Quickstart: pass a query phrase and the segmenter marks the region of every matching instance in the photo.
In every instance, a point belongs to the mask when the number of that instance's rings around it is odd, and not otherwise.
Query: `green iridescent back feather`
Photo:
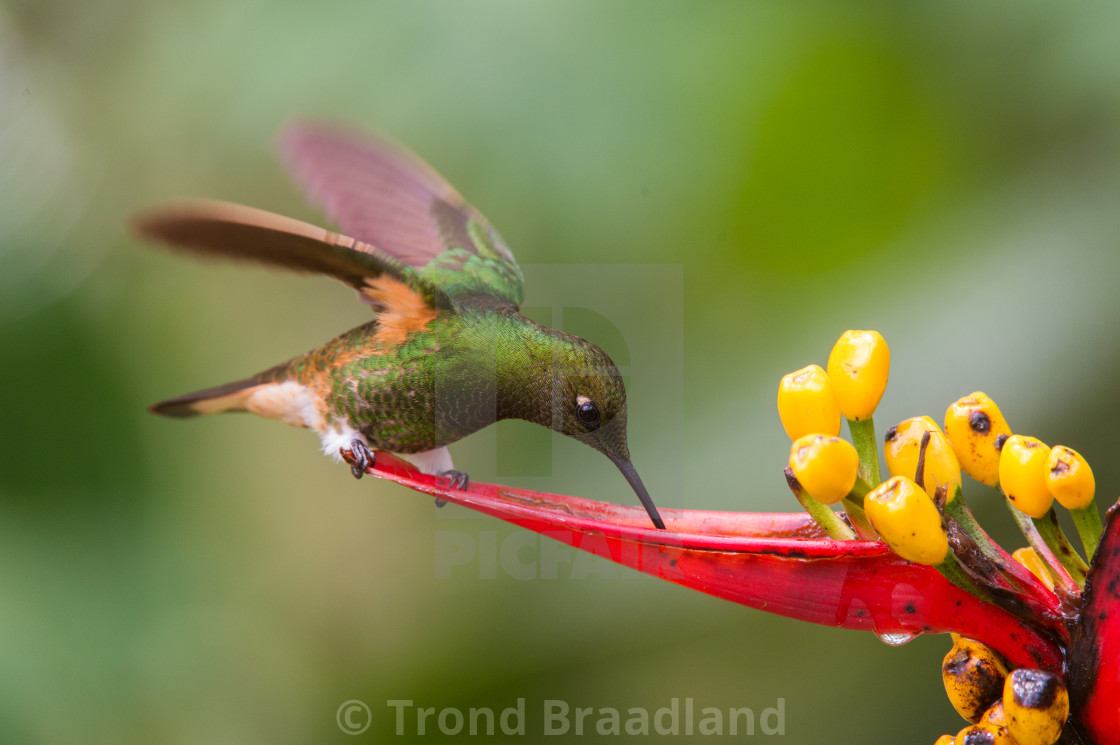
[[[430,212],[439,230],[441,241],[448,248],[430,261],[419,273],[453,299],[477,295],[491,295],[506,301],[518,309],[524,300],[523,276],[503,238],[478,211],[458,209],[438,199],[433,199]]]

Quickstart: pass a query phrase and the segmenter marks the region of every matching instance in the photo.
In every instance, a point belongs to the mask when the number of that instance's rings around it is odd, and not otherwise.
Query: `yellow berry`
[[[1033,548],[1025,547],[1015,550],[1012,554],[1012,558],[1029,570],[1032,574],[1050,590],[1054,590],[1054,580],[1047,565],[1038,555]]]
[[[1056,446],[1051,449],[1045,474],[1046,485],[1053,496],[1064,507],[1069,510],[1084,508],[1092,504],[1095,493],[1095,480],[1091,469],[1082,455],[1072,449],[1064,446]]]
[[[811,434],[799,438],[792,443],[789,461],[790,466],[798,481],[808,494],[820,502],[830,505],[840,501],[851,492],[856,480],[859,464],[858,453],[850,443],[840,438],[816,434]]]
[[[1001,451],[999,466],[999,481],[1001,488],[1015,507],[1030,517],[1039,518],[1047,514],[1054,499],[1047,486],[1045,477],[1050,448],[1036,438],[1013,434],[1005,443]]]
[[[977,723],[985,713],[1002,695],[1007,669],[1000,659],[987,647],[973,640],[959,637],[943,660],[942,671],[943,681],[949,700],[960,715],[970,722]]]
[[[905,477],[896,476],[879,485],[865,497],[864,506],[868,518],[893,551],[903,558],[913,562],[928,565],[938,564],[945,560],[948,550],[947,536],[940,513],[928,495],[911,480]]]
[[[976,480],[994,487],[999,479],[998,467],[1001,447],[1012,432],[997,405],[984,392],[975,392],[971,395],[960,398],[949,407],[945,416],[944,431],[953,448],[964,471]]]
[[[887,383],[889,371],[889,348],[881,335],[875,331],[849,330],[840,337],[831,351],[827,365],[827,370],[835,391],[841,412],[846,418],[857,421],[871,417],[883,394]]]
[[[935,741],[934,745],[953,745],[955,738],[953,735],[942,735]]]
[[[952,501],[961,482],[960,467],[956,456],[941,430],[929,416],[910,418],[887,430],[884,449],[886,463],[891,474],[916,479],[916,471],[921,449],[921,441],[924,434],[929,431],[930,437],[926,448],[923,472],[923,483],[926,493],[933,497],[938,486],[947,486],[947,501]]]
[[[1056,742],[1069,714],[1069,698],[1065,685],[1056,675],[1042,670],[1022,668],[1014,671],[1006,678],[1003,694],[1003,701],[1008,730],[1018,745],[1051,745]]]
[[[1007,727],[1007,720],[1001,696],[999,700],[987,709],[982,716],[978,724],[994,727]]]
[[[779,413],[784,429],[792,441],[804,435],[815,433],[834,436],[840,432],[841,416],[833,386],[826,372],[819,365],[810,365],[781,378],[777,401]]]
[[[988,725],[974,724],[961,730],[953,741],[955,745],[1019,745],[1011,736],[1005,728],[992,727]]]

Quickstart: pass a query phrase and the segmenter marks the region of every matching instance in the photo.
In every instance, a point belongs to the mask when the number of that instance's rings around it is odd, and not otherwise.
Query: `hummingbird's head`
[[[626,391],[618,369],[608,355],[595,345],[572,336],[572,342],[554,370],[551,428],[586,444],[607,456],[619,469],[637,494],[655,525],[663,530],[664,525],[649,495],[631,462],[626,433],[627,419]]]
[[[626,393],[621,376],[610,357],[598,347],[581,339],[571,337],[571,342],[560,354],[553,369],[551,428],[584,443],[609,456],[613,455],[629,460],[629,454],[626,437]]]

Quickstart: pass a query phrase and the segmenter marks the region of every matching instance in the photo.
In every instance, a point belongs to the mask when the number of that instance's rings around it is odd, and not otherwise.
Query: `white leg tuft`
[[[337,462],[341,461],[340,449],[344,448],[349,449],[354,439],[360,440],[374,450],[362,434],[345,423],[336,421],[333,426],[320,434],[323,452]]]

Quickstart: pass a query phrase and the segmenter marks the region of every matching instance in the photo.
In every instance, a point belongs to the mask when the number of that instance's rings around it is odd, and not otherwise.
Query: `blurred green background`
[[[130,212],[176,196],[222,197],[318,222],[274,161],[270,140],[291,116],[327,117],[392,134],[427,158],[500,228],[526,270],[531,312],[603,343],[629,377],[633,459],[662,507],[792,511],[781,473],[789,445],[774,412],[775,383],[784,372],[824,359],[844,328],[878,328],[891,344],[893,366],[878,428],[926,412],[939,420],[952,399],[981,388],[998,400],[1014,429],[1079,448],[1094,465],[1103,494],[1117,493],[1117,343],[1120,204],[1120,7],[1115,4],[522,2],[6,1],[0,5],[0,622],[0,741],[55,743],[293,743],[397,740],[389,699],[413,699],[417,706],[500,709],[527,698],[527,742],[541,739],[540,702],[654,710],[679,696],[702,706],[765,708],[784,698],[786,741],[928,742],[963,725],[943,695],[938,668],[949,639],[935,636],[890,649],[872,636],[775,618],[602,563],[545,565],[542,545],[503,525],[369,479],[360,482],[319,454],[314,435],[245,416],[177,423],[146,414],[149,402],[247,375],[298,354],[368,317],[335,282],[179,258],[138,244],[125,229]],[[477,478],[633,503],[632,492],[602,456],[521,423],[504,423],[452,447],[457,465]],[[374,722],[360,738],[341,733],[335,711],[350,698],[369,703]],[[969,482],[982,521],[1018,546],[993,495]],[[494,558],[512,545],[527,580]]]

